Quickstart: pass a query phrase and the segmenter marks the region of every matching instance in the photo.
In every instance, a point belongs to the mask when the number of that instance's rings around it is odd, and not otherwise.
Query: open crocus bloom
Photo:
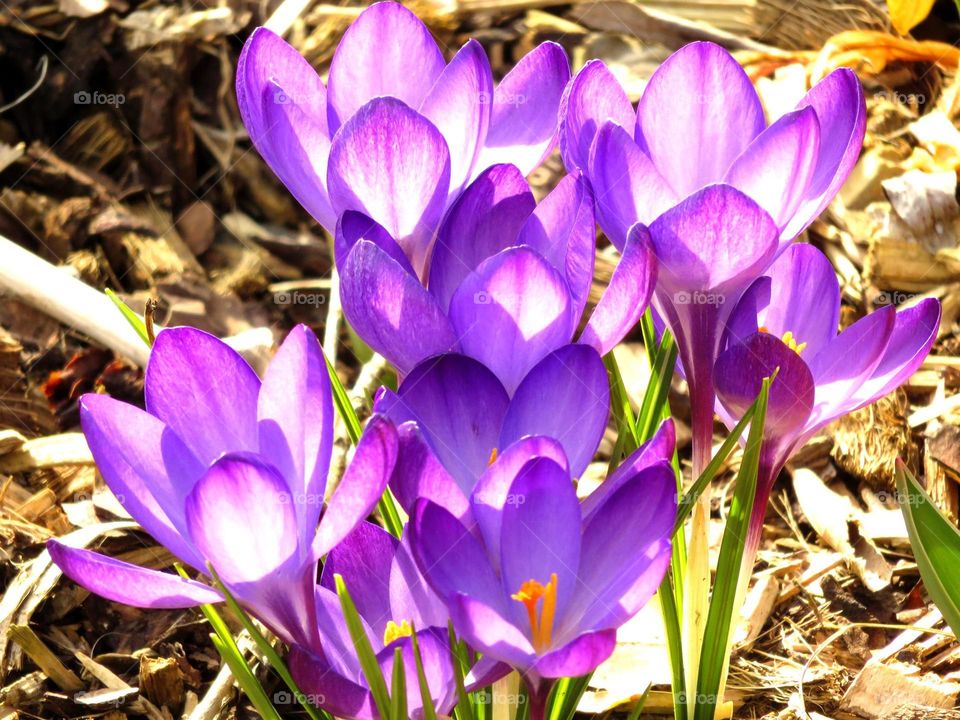
[[[524,677],[530,691],[531,717],[539,719],[554,678],[581,676],[594,670],[614,650],[617,628],[639,611],[657,589],[670,560],[670,541],[676,510],[676,484],[671,465],[661,461],[625,473],[597,502],[580,504],[569,472],[551,456],[534,456],[504,472],[496,473],[470,496],[471,511],[479,527],[470,529],[443,506],[421,497],[411,520],[413,553],[423,575],[448,606],[455,629],[475,650],[515,667]]]
[[[307,61],[279,37],[262,27],[248,38],[237,67],[237,98],[244,124],[261,155],[297,199],[332,234],[338,216],[347,209],[362,211],[387,228],[407,251],[419,269],[437,225],[451,199],[483,169],[499,162],[514,162],[526,175],[538,166],[555,145],[560,97],[570,77],[568,59],[559,44],[543,43],[522,59],[495,88],[488,57],[478,42],[470,39],[448,63],[425,25],[410,11],[395,2],[380,2],[364,10],[345,33],[332,59],[327,87]]]
[[[426,360],[403,381],[397,392],[382,389],[374,404],[375,411],[393,420],[400,436],[397,465],[389,484],[405,510],[411,514],[418,497],[428,497],[462,518],[468,510],[468,500],[480,478],[493,466],[504,466],[523,458],[525,450],[511,450],[519,440],[535,435],[539,452],[555,458],[578,477],[589,464],[603,436],[609,413],[609,387],[605,368],[595,349],[582,345],[567,345],[544,358],[523,380],[512,399],[491,371],[474,359],[454,353]]]
[[[749,568],[758,543],[767,501],[776,477],[791,454],[830,421],[880,399],[904,382],[921,365],[937,335],[940,316],[940,302],[929,298],[899,313],[890,305],[869,314],[837,334],[841,297],[836,275],[828,259],[812,245],[794,245],[745,294],[730,319],[727,348],[716,361],[715,380],[721,415],[731,427],[758,395],[763,379],[780,368],[770,390],[757,490],[744,567]]]
[[[496,165],[483,172],[460,196],[444,221],[430,255],[428,278],[421,284],[415,259],[386,229],[360,213],[345,213],[337,227],[336,251],[341,277],[341,295],[345,316],[362,339],[388,359],[405,375],[424,358],[444,352],[463,352],[489,366],[512,395],[523,378],[544,356],[572,340],[587,303],[595,259],[595,229],[592,197],[587,182],[577,174],[566,176],[538,206],[522,173],[514,165]],[[655,283],[656,269],[644,228],[638,227],[629,240],[622,260],[599,304],[591,315],[579,340],[605,355],[637,321],[646,306]]]
[[[422,718],[422,704],[411,636],[415,629],[428,687],[437,713],[448,716],[456,702],[456,684],[448,633],[449,614],[445,606],[422,578],[410,553],[407,536],[399,541],[378,526],[366,522],[361,524],[327,556],[317,591],[318,623],[322,652],[295,647],[289,658],[290,668],[300,688],[312,697],[323,698],[318,704],[338,717],[365,720],[376,717],[376,708],[342,613],[334,578],[340,574],[353,599],[387,682],[392,675],[395,649],[402,648],[406,682],[409,718]],[[471,680],[481,687],[505,675],[510,668],[488,658],[474,667]]]
[[[231,348],[210,334],[190,328],[165,329],[158,334],[146,369],[145,388],[146,411],[101,395],[83,395],[80,407],[83,431],[104,480],[133,518],[161,544],[183,561],[204,574],[211,564],[235,598],[288,642],[317,647],[314,592],[316,563],[368,515],[383,492],[396,460],[397,434],[391,421],[375,416],[367,426],[350,465],[328,505],[323,501],[333,442],[333,412],[329,377],[317,339],[309,328],[298,325],[281,345],[261,382],[249,365]],[[109,599],[142,608],[177,608],[221,601],[220,594],[205,584],[137,566],[50,540],[47,546],[55,562],[78,584]]]
[[[844,68],[834,71],[808,92],[795,109],[767,126],[761,102],[747,75],[727,50],[709,42],[695,42],[676,51],[652,75],[635,113],[625,93],[602,61],[591,61],[577,74],[565,94],[561,110],[560,146],[567,169],[581,169],[588,175],[596,195],[600,225],[615,244],[622,248],[628,229],[636,222],[649,224],[668,209],[709,184],[722,183],[737,188],[766,210],[776,223],[782,249],[821,213],[843,184],[857,160],[865,133],[866,111],[862,89],[854,72]]]

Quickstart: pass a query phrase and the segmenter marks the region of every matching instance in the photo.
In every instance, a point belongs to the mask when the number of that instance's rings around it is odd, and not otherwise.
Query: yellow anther
[[[795,338],[792,331],[786,331],[781,338],[784,344],[799,355],[807,346],[807,342],[798,343]],[[758,326],[758,332],[763,333],[768,333],[769,331],[766,326]]]
[[[402,637],[410,637],[413,633],[412,626],[408,620],[403,620],[399,625],[391,619],[387,624],[384,633],[383,641],[386,647],[396,640]]]
[[[497,459],[498,455],[498,451],[495,446],[491,451],[488,461],[488,466],[491,466]]]
[[[553,627],[556,609],[557,591],[557,574],[552,572],[550,580],[546,586],[533,579],[525,581],[517,592],[510,597],[515,600],[524,604],[527,610],[531,629],[531,636],[534,648],[538,653],[548,648],[551,644]],[[539,614],[537,610],[537,604],[542,598],[542,602]]]
[[[806,342],[798,343],[793,335],[792,331],[788,331],[782,336],[782,340],[788,347],[799,355],[805,348],[808,344]]]

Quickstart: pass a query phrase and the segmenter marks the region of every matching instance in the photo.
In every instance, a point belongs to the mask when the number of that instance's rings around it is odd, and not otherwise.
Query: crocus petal
[[[160,609],[174,609],[223,602],[222,596],[207,585],[172,574],[144,568],[108,557],[88,550],[70,547],[52,538],[46,545],[52,559],[69,578],[89,591],[113,601],[141,608]]]
[[[765,126],[763,107],[749,78],[734,58],[723,47],[707,42],[694,42],[683,47],[668,58],[653,74],[638,105],[636,139],[674,190],[682,196],[721,179],[733,162]]]
[[[447,140],[451,156],[451,168],[450,189],[451,196],[458,192],[470,178],[476,159],[481,151],[488,132],[492,108],[493,88],[493,77],[488,58],[482,46],[475,39],[470,39],[457,53],[439,77],[419,109],[422,114],[435,125]]]
[[[314,558],[321,558],[329,552],[365,518],[371,513],[385,489],[396,462],[398,441],[396,428],[391,421],[380,415],[373,415],[358,442],[355,453],[346,470],[323,515],[313,543]],[[319,497],[314,500],[320,504],[323,499]]]
[[[146,409],[169,426],[203,464],[207,466],[225,452],[232,451],[256,452],[259,448],[257,406],[260,382],[253,370],[237,352],[212,335],[194,328],[183,327],[163,330],[157,335],[145,372],[145,395]]]
[[[204,560],[185,535],[186,523],[183,511],[183,499],[203,473],[206,467],[197,460],[175,433],[158,419],[136,407],[103,395],[84,394],[80,402],[80,417],[84,435],[101,474],[110,489],[134,519],[160,543],[182,560],[199,569],[204,569]]]
[[[559,103],[570,76],[569,62],[563,49],[557,43],[545,42],[523,57],[503,79],[494,91],[491,121],[484,148],[477,162],[477,169],[481,170],[493,164],[508,162],[515,164],[525,176],[540,165],[553,148],[556,139]]]
[[[256,29],[245,44],[238,62],[236,88],[238,106],[245,126],[255,146],[267,163],[302,205],[321,225],[330,230],[336,221],[326,190],[326,172],[330,143],[330,134],[327,127],[327,92],[317,73],[298,51],[268,29],[260,27]]]
[[[940,302],[929,297],[913,307],[897,312],[894,327],[882,358],[869,378],[856,388],[848,402],[862,406],[882,397],[907,380],[917,369],[929,352],[937,336],[940,321],[941,309]]]
[[[594,192],[599,225],[618,249],[623,249],[628,230],[637,222],[648,224],[677,203],[679,198],[649,158],[637,145],[628,132],[614,122],[608,122],[602,126],[594,144],[590,164],[590,177]]]
[[[801,356],[778,339],[766,333],[757,333],[742,343],[737,343],[719,355],[714,369],[714,381],[718,397],[732,417],[734,422],[739,420],[760,393],[763,379],[778,373],[770,388],[764,430],[768,438],[786,438],[795,437],[809,417],[812,410],[815,396],[814,377]]]
[[[725,181],[743,191],[769,213],[780,228],[786,227],[803,200],[816,167],[820,144],[820,128],[816,112],[809,107],[785,115],[757,136],[735,161],[726,174]],[[793,236],[784,238],[788,243]]]
[[[312,610],[315,571],[298,543],[300,534],[290,492],[284,479],[272,468],[253,455],[227,454],[212,465],[187,497],[185,503],[186,522],[192,540],[239,602],[250,609],[287,641],[311,647],[315,646],[316,626]]]
[[[570,473],[578,477],[586,468],[596,451],[605,430],[609,413],[609,385],[605,368],[600,357],[594,349],[585,345],[566,345],[547,356],[528,373],[519,386],[507,411],[501,432],[499,446],[503,448],[528,435],[541,435],[555,438],[560,441],[569,460]]]
[[[276,470],[264,464],[253,456],[226,455],[215,463],[197,483],[186,499],[186,517],[191,536],[198,547],[211,562],[223,580],[228,583],[243,583],[254,582],[270,576],[291,559],[295,560],[298,550],[298,534],[292,499],[286,483]]]
[[[340,599],[336,592],[321,585],[315,585],[315,603],[318,633],[320,641],[320,650],[329,669],[338,674],[366,686],[365,680],[352,638],[343,613]],[[359,615],[360,623],[375,652],[383,647],[383,637],[374,633],[364,617]]]
[[[819,156],[815,172],[807,190],[805,201],[783,233],[784,238],[795,237],[820,215],[840,189],[854,167],[859,156],[866,130],[866,106],[862,87],[856,74],[848,68],[839,68],[831,73],[810,90],[800,103],[799,107],[811,106],[817,113],[820,128],[821,142]]]
[[[522,467],[534,458],[541,457],[550,459],[568,471],[567,457],[561,444],[552,437],[531,435],[526,435],[500,453],[479,479],[470,499],[472,514],[477,523],[491,559],[499,570],[501,527],[504,507],[510,500],[510,488]]]
[[[372,720],[377,717],[373,699],[370,691],[353,680],[339,674],[326,659],[297,647],[293,647],[290,652],[287,661],[290,671],[298,686],[308,697],[323,698],[323,708],[337,717],[353,720]]]
[[[396,2],[380,2],[372,5],[358,16],[343,35],[331,62],[329,77],[329,120],[331,131],[335,130],[370,100],[383,96],[396,97],[410,107],[419,107],[426,94],[443,72],[445,63],[441,52],[426,26],[410,10]]]
[[[454,624],[462,637],[473,647],[491,658],[505,662],[516,668],[525,669],[533,664],[535,657],[534,649],[524,633],[496,610],[483,602],[465,594],[454,596],[450,603],[451,616]]]
[[[361,240],[367,240],[376,245],[394,260],[407,272],[412,276],[416,278],[416,273],[402,249],[386,230],[381,225],[362,213],[355,211],[345,211],[338,220],[335,235],[335,259],[337,267],[342,270],[351,249]]]
[[[389,360],[402,373],[409,373],[416,364],[428,356],[453,350],[458,343],[449,322],[435,299],[422,286],[419,281],[376,245],[368,240],[361,240],[354,246],[341,270],[341,297],[344,313],[351,326],[366,343]]]
[[[390,604],[390,612],[393,618],[409,619],[417,629],[436,627],[443,628],[445,633],[449,622],[449,612],[441,599],[430,587],[417,566],[410,544],[410,528],[409,523],[405,528],[398,547],[394,555],[389,572]]]
[[[878,365],[888,345],[896,320],[894,306],[886,306],[858,320],[822,348],[818,354],[810,359],[809,364],[816,385],[815,416],[813,420],[835,416],[843,412],[849,397],[871,376]]]
[[[271,362],[265,373],[258,400],[258,419],[261,451],[268,457],[287,482],[291,494],[303,545],[308,545],[319,516],[321,503],[311,501],[324,495],[332,448],[334,420],[331,385],[326,365],[316,335],[306,325],[299,325],[290,332]]]
[[[564,614],[577,590],[577,575],[581,553],[581,523],[580,508],[570,474],[551,459],[535,458],[522,467],[512,485],[503,511],[500,545],[500,564],[502,581],[505,594],[517,593],[525,582],[534,580],[546,585],[556,573],[556,617],[558,625],[562,625]],[[526,611],[520,602],[514,600],[511,615],[515,623],[530,630]]]
[[[650,225],[650,237],[659,264],[658,280],[669,292],[688,291],[713,291],[721,294],[728,288],[758,275],[770,262],[777,247],[778,229],[771,217],[750,198],[732,186],[720,184],[706,187],[687,198],[661,216]]]
[[[460,283],[486,259],[506,248],[518,244],[517,238],[521,228],[536,206],[536,202],[527,182],[514,165],[500,164],[486,169],[467,187],[452,207],[442,225],[432,252],[429,288],[445,311],[449,308],[450,300]]]
[[[662,422],[655,434],[622,462],[615,471],[611,474],[587,497],[581,502],[581,509],[584,522],[588,522],[610,495],[617,490],[628,480],[641,471],[658,463],[671,461],[675,449],[676,439],[675,427],[672,419],[668,418]]]
[[[506,602],[498,579],[491,566],[485,549],[475,537],[452,515],[441,507],[426,500],[420,500],[417,505],[411,520],[411,545],[418,567],[433,589],[449,606],[458,594],[466,595],[490,606],[500,613],[506,610]]]
[[[399,541],[380,527],[370,522],[360,522],[326,557],[321,575],[321,585],[332,592],[336,592],[335,574],[342,576],[360,615],[368,622],[373,633],[382,638],[387,622],[393,618],[390,614],[390,572]]]
[[[465,353],[481,361],[495,373],[511,394],[529,370],[547,354],[570,340],[574,327],[571,298],[565,278],[538,254],[527,248],[518,247],[508,249],[485,261],[463,281],[451,300],[450,318]]]
[[[375,405],[375,411],[384,413],[397,424],[412,420],[416,421],[437,457],[456,480],[464,494],[470,494],[477,479],[487,467],[491,454],[498,446],[499,434],[509,401],[503,386],[487,368],[475,360],[462,355],[448,354],[426,360],[407,376],[396,393],[383,393]],[[470,393],[461,392],[464,387],[470,387]]]
[[[579,318],[586,305],[593,276],[596,238],[593,197],[586,179],[578,171],[563,178],[557,185],[538,205],[521,230],[516,244],[529,246],[550,262],[566,279],[572,295],[575,316]]]
[[[570,677],[578,677],[590,673],[611,655],[616,645],[616,631],[611,629],[582,635],[573,640],[566,645],[545,655],[539,659],[534,667],[534,672],[538,675],[549,678]]]
[[[568,172],[578,169],[587,170],[592,143],[604,122],[611,121],[623,128],[632,130],[635,120],[635,115],[629,99],[620,84],[601,60],[590,60],[576,75],[566,89],[560,105],[560,116],[559,147]]]
[[[653,253],[648,229],[638,223],[629,232],[622,255],[608,285],[580,337],[578,342],[592,346],[600,355],[606,355],[636,324],[648,305],[656,284],[657,270],[656,259]]]
[[[410,514],[418,498],[426,498],[444,507],[462,521],[466,522],[465,517],[469,510],[469,504],[466,496],[451,474],[447,471],[429,445],[416,421],[407,421],[398,426],[399,439],[397,461],[389,483],[400,505]]]
[[[578,580],[583,584],[578,590],[575,606],[568,615],[571,626],[592,630],[615,629],[631,618],[646,604],[656,591],[670,562],[671,537],[676,517],[677,497],[676,477],[672,468],[667,462],[661,462],[628,477],[615,492],[607,494],[584,528]]]
[[[328,171],[328,186],[332,205],[338,214],[348,210],[361,211],[383,226],[400,245],[418,273],[423,275],[428,249],[446,204],[450,175],[450,158],[446,142],[438,130],[422,116],[394,98],[384,97],[369,101],[333,136]]]
[[[827,257],[814,246],[806,244],[793,244],[774,263],[768,272],[770,279],[770,293],[769,302],[757,315],[757,322],[778,338],[791,331],[796,342],[806,344],[803,354],[811,359],[836,336],[839,324],[841,293],[835,270]]]

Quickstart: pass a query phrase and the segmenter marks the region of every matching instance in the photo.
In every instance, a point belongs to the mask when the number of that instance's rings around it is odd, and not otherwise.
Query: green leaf
[[[112,290],[108,288],[104,291],[107,296],[114,304],[148,347],[153,345],[148,332],[144,320],[137,314]]]
[[[572,720],[581,699],[589,684],[592,673],[574,678],[562,678],[555,684],[548,699],[547,709],[547,720]]]
[[[279,715],[267,696],[265,691],[245,660],[229,628],[214,605],[207,604],[199,606],[214,632],[211,636],[214,645],[223,659],[227,664],[241,688],[254,705],[262,717],[268,720],[279,720]],[[176,563],[174,567],[182,577],[189,580],[189,576],[180,564]]]
[[[648,683],[647,687],[635,703],[626,720],[639,720],[640,715],[642,712],[652,688],[652,683]]]
[[[729,646],[733,616],[740,609],[735,607],[745,542],[756,491],[761,447],[771,378],[766,378],[763,383],[751,424],[741,466],[736,479],[734,494],[722,540],[716,571],[716,579],[711,597],[700,656],[694,714],[694,720],[713,720],[729,655]]]
[[[273,670],[279,675],[293,695],[312,720],[331,720],[331,716],[310,703],[306,696],[300,689],[289,670],[271,642],[267,639],[249,616],[242,608],[221,580],[213,566],[208,563],[208,570],[218,591],[223,594],[230,609],[240,620],[244,627],[253,639]]]
[[[339,414],[346,425],[349,438],[355,446],[358,442],[362,433],[361,424],[350,400],[347,392],[340,380],[333,365],[324,353],[325,360],[333,392],[333,398]],[[386,529],[398,539],[402,533],[403,525],[390,489],[386,488],[379,502],[378,507]]]
[[[472,701],[465,689],[464,678],[470,667],[466,646],[457,639],[451,620],[448,624],[448,636],[449,646],[453,654],[452,660],[456,685],[457,699],[455,714],[457,720],[476,720]]]
[[[406,685],[405,670],[403,658],[402,647],[397,646],[394,651],[394,658],[390,698],[391,698],[390,715],[391,720],[407,720],[407,708]]]
[[[417,635],[417,628],[412,625],[412,646],[417,672],[418,682],[421,698],[424,720],[437,720],[437,715],[431,692],[426,677]]]
[[[897,467],[897,484],[900,506],[904,517],[915,558],[927,591],[955,635],[960,636],[960,532],[955,525],[942,515],[908,469],[898,460]]]
[[[366,634],[362,621],[341,575],[335,573],[334,577],[338,596],[340,600],[344,616],[356,653],[376,706],[381,718],[390,718],[391,703],[385,680],[369,639]]]
[[[665,331],[651,366],[651,375],[637,419],[637,436],[641,444],[653,436],[660,422],[670,414],[668,398],[676,362],[678,349],[671,334]]]
[[[237,649],[235,643],[225,641],[219,634],[212,634],[210,639],[229,667],[234,677],[241,688],[254,705],[261,717],[267,720],[280,720],[279,714],[268,698],[264,690]]]

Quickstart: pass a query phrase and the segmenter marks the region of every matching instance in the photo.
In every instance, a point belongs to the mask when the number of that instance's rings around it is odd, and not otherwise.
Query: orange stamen
[[[550,580],[545,586],[539,582],[532,579],[525,581],[517,592],[510,597],[515,600],[522,603],[526,607],[531,628],[531,637],[534,648],[538,653],[543,651],[550,646],[556,609],[557,589],[557,574],[552,572]],[[539,615],[537,611],[537,603],[543,599]]]

